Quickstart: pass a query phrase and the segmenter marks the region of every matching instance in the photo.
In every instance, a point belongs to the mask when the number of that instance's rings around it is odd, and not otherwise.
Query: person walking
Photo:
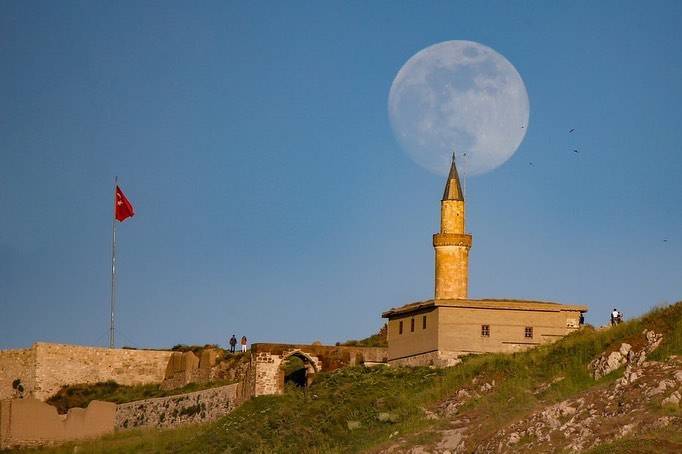
[[[235,349],[237,342],[236,336],[233,334],[229,341],[230,349],[230,353],[235,353]]]
[[[246,337],[247,336],[242,336],[240,343],[241,345],[241,350],[242,352],[246,352],[247,350],[247,345],[248,341]]]

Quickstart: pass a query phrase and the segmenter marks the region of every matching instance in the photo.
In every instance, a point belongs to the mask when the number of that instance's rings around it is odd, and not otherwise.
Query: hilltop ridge
[[[682,413],[679,405],[682,389],[682,301],[672,305],[655,309],[644,316],[608,329],[584,328],[554,343],[525,352],[512,354],[490,354],[468,357],[458,366],[446,369],[387,367],[372,368],[352,367],[320,374],[308,389],[289,387],[283,395],[258,397],[246,403],[224,418],[209,424],[164,431],[152,430],[132,431],[77,445],[82,452],[372,452],[448,453],[463,452],[676,452],[682,451]],[[74,452],[73,443],[50,452]]]

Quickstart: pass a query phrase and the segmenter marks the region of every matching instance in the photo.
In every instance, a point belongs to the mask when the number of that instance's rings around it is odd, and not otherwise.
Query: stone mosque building
[[[475,353],[519,351],[556,340],[578,329],[587,306],[559,304],[551,302],[507,299],[488,299],[476,300],[468,298],[468,257],[473,238],[465,230],[465,201],[453,155],[452,162],[441,203],[441,215],[440,232],[433,235],[433,244],[435,251],[435,294],[433,299],[416,302],[388,310],[381,315],[388,320],[388,360],[391,365],[425,365],[446,366],[456,364],[460,356]]]

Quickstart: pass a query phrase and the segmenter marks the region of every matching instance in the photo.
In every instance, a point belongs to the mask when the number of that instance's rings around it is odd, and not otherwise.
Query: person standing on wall
[[[235,335],[233,334],[229,341],[230,349],[230,353],[235,353],[235,347],[237,343],[237,340]]]
[[[242,352],[246,352],[247,351],[247,347],[248,341],[246,337],[247,336],[242,336],[240,343],[241,345],[241,350]]]

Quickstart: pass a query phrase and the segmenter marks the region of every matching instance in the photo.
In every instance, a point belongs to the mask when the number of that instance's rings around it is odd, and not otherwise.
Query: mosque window
[[[490,326],[488,325],[482,325],[481,328],[481,336],[485,337],[489,337],[490,335]]]
[[[411,318],[411,332],[414,332],[415,330],[415,319],[413,318]]]
[[[422,318],[422,329],[426,329],[426,317],[425,314]]]
[[[403,321],[399,321],[399,335],[402,335],[403,331]]]
[[[525,327],[525,337],[528,338],[533,338],[533,327]]]

